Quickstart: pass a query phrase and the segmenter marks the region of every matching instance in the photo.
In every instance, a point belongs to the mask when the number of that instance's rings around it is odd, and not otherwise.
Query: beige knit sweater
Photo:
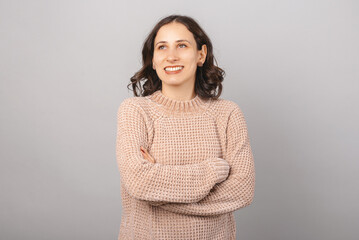
[[[173,240],[177,239],[186,240],[220,240],[235,239],[236,233],[236,226],[233,212],[250,204],[254,198],[255,176],[254,163],[246,123],[243,113],[235,102],[220,98],[216,100],[205,100],[197,96],[191,100],[181,101],[170,98],[162,94],[160,89],[151,95],[144,97],[131,97],[124,100],[119,106],[117,124],[116,156],[121,182],[121,196],[123,209],[118,239],[145,240],[154,239]],[[153,163],[144,158],[140,150],[142,145],[157,162]],[[224,163],[230,166],[226,172]]]

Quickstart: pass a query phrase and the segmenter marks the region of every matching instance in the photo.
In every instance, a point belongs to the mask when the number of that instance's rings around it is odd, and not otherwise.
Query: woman
[[[119,105],[116,148],[116,156],[121,178],[121,193],[123,212],[118,239],[236,239],[236,227],[233,211],[251,204],[254,196],[255,176],[254,165],[246,123],[242,112],[235,102],[218,98],[222,90],[224,71],[215,65],[211,41],[195,20],[187,16],[171,15],[161,20],[154,28],[146,39],[142,50],[143,66],[131,79],[135,96],[126,99]],[[141,89],[140,80],[145,80],[140,98],[135,87]]]

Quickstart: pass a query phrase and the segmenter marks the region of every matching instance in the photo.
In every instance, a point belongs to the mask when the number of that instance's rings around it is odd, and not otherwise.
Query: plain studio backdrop
[[[34,240],[82,240],[117,239],[121,216],[120,177],[115,156],[116,124],[117,109],[122,100],[133,95],[127,88],[130,78],[141,66],[141,49],[144,39],[157,21],[170,14],[183,14],[195,18],[211,38],[218,65],[226,71],[222,98],[235,101],[243,111],[247,122],[256,168],[256,181],[255,198],[251,205],[235,212],[238,238],[242,240],[353,240],[358,238],[359,209],[358,205],[359,135],[359,1],[332,0],[188,1],[87,1],[71,0],[38,1],[0,0],[0,99],[1,109],[0,158],[0,239],[7,240],[23,239]]]

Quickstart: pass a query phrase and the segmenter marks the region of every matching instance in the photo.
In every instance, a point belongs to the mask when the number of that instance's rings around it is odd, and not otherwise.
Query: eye
[[[157,48],[161,50],[162,49],[164,48],[161,48],[166,46],[163,45],[161,45]],[[185,46],[183,48],[187,47],[187,45],[185,44],[179,44],[178,46]],[[181,48],[182,48],[183,47],[181,47]]]

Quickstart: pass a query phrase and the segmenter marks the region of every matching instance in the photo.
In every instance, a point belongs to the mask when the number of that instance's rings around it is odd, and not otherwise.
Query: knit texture
[[[146,97],[131,97],[123,100],[118,109],[117,120],[116,157],[120,174],[121,186],[122,214],[118,238],[122,240],[132,239],[139,240],[156,239],[170,240],[180,239],[207,240],[236,240],[236,225],[233,212],[252,203],[254,197],[255,179],[255,168],[245,119],[242,111],[235,102],[220,98],[216,100],[209,100],[203,99],[197,95],[193,99],[183,101],[172,99],[164,95],[160,89]],[[157,162],[153,163],[144,158],[140,150],[140,146],[146,149]]]

